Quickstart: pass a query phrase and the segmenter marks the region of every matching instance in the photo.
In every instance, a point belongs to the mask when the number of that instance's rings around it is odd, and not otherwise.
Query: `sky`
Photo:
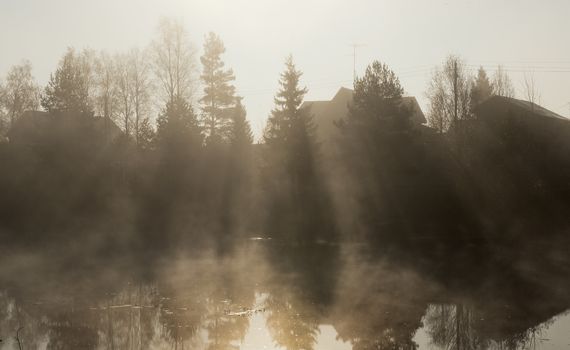
[[[352,44],[359,44],[356,53],[356,73],[362,74],[367,64],[376,59],[386,63],[398,74],[407,94],[417,97],[425,113],[429,109],[425,94],[433,69],[450,54],[459,55],[474,72],[481,64],[491,75],[498,64],[502,64],[511,76],[518,97],[522,99],[524,74],[533,75],[540,94],[540,104],[564,116],[570,115],[570,45],[567,40],[570,29],[570,1],[566,0],[332,0],[102,0],[0,0],[0,80],[10,67],[24,59],[32,61],[34,77],[44,86],[68,46],[118,52],[149,45],[161,17],[172,17],[182,21],[200,56],[205,34],[212,30],[220,35],[226,46],[225,63],[235,72],[237,93],[242,95],[255,136],[260,136],[271,108],[286,55],[292,54],[299,69],[303,71],[302,84],[308,88],[307,100],[330,100],[341,86],[352,87],[354,58]]]

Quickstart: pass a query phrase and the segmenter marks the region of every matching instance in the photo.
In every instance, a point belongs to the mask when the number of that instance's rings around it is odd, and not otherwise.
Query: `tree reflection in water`
[[[4,283],[5,291],[0,294],[0,331],[5,349],[17,349],[14,331],[23,326],[19,336],[25,349],[197,349],[220,350],[240,348],[250,331],[250,317],[260,313],[273,343],[266,346],[290,350],[313,349],[324,346],[333,349],[346,341],[354,350],[377,349],[419,349],[425,344],[417,339],[418,329],[424,333],[432,349],[515,349],[540,348],[541,333],[554,322],[553,317],[566,311],[570,304],[570,297],[564,292],[569,285],[564,270],[544,269],[540,260],[527,259],[525,267],[535,272],[531,277],[496,263],[496,272],[463,264],[464,272],[472,274],[469,279],[455,274],[462,262],[455,259],[456,266],[447,269],[443,266],[433,274],[434,266],[427,263],[420,265],[398,258],[366,254],[352,246],[338,246],[329,244],[288,246],[249,242],[226,256],[204,254],[199,258],[174,258],[158,264],[150,278],[133,279],[127,271],[116,271],[116,278],[110,278],[107,272],[85,274],[83,278],[61,279],[55,284],[58,274],[35,275],[37,283],[33,288],[15,278]],[[338,344],[322,344],[322,325],[331,325],[336,332]]]

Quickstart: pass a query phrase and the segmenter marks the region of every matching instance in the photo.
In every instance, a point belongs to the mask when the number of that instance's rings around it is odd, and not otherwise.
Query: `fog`
[[[555,349],[567,347],[570,322],[569,272],[570,220],[570,120],[541,104],[550,91],[541,89],[541,74],[528,70],[516,78],[510,66],[476,66],[450,50],[433,63],[421,92],[412,96],[397,69],[378,56],[357,71],[349,84],[338,85],[330,98],[314,99],[304,73],[313,70],[297,55],[266,52],[282,62],[271,78],[279,83],[265,102],[269,103],[262,129],[254,131],[246,96],[240,94],[240,71],[226,60],[229,51],[221,34],[209,31],[198,43],[183,19],[158,16],[143,44],[103,50],[70,46],[63,50],[45,85],[34,78],[35,61],[21,61],[0,72],[0,349],[458,349]],[[266,78],[260,65],[260,88]]]

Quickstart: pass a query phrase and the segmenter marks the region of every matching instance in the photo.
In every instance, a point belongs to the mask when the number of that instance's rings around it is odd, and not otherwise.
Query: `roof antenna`
[[[355,81],[356,77],[356,68],[357,48],[367,46],[364,44],[360,44],[354,43],[350,45],[353,49],[353,82]]]

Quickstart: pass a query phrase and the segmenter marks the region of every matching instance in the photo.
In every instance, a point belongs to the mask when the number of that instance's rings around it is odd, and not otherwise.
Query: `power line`
[[[570,66],[546,66],[542,65],[526,66],[515,66],[498,64],[494,65],[468,64],[464,66],[474,69],[482,67],[487,70],[494,71],[498,70],[500,66],[504,71],[511,72],[527,72],[529,71],[549,73],[565,73],[570,72]]]

